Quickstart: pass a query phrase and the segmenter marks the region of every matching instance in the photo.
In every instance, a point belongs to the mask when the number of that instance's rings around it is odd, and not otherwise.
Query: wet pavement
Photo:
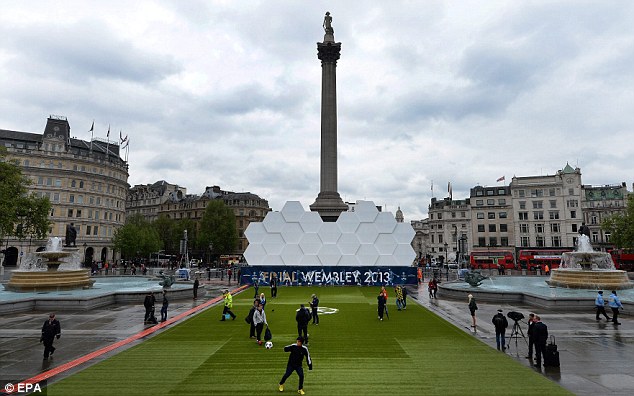
[[[551,310],[547,311],[525,306],[479,302],[477,311],[478,325],[476,333],[470,328],[471,320],[466,301],[445,300],[439,292],[438,299],[429,299],[426,286],[419,291],[410,289],[409,300],[410,304],[416,300],[423,306],[489,345],[495,349],[495,334],[491,319],[498,309],[521,312],[527,317],[529,312],[536,312],[548,327],[549,333],[555,336],[560,355],[561,367],[536,369],[552,380],[578,395],[634,395],[634,374],[630,365],[634,358],[634,320],[626,313],[620,319],[622,325],[616,327],[604,320],[596,321],[593,307],[589,306],[587,311],[564,312]],[[0,380],[3,384],[26,379],[69,362],[95,350],[125,339],[146,329],[143,323],[144,310],[141,301],[136,305],[116,305],[90,311],[70,312],[56,312],[62,324],[62,339],[54,341],[58,351],[50,361],[42,361],[43,346],[39,344],[40,328],[47,316],[48,312],[31,312],[8,315],[0,315],[3,325],[0,329]],[[220,295],[222,289],[227,287],[227,282],[213,279],[207,286],[208,293],[204,298],[170,301],[169,317],[175,316]],[[528,349],[526,341],[521,337],[509,340],[511,329],[507,330],[507,342],[511,347],[505,352],[522,364],[529,366],[532,362],[525,358]],[[82,365],[55,376],[53,382],[87,367]],[[118,349],[91,360],[88,364],[93,364],[122,351]],[[124,349],[138,344],[142,339],[129,343]],[[521,323],[522,330],[526,333],[526,323]]]

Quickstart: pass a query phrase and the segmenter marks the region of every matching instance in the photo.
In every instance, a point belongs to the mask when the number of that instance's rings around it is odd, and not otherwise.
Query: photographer
[[[533,349],[535,341],[534,327],[535,319],[535,314],[533,313],[529,313],[528,324],[527,334],[528,336],[528,356],[525,357],[528,359],[533,359]]]
[[[505,336],[505,331],[508,326],[508,322],[506,318],[503,314],[503,310],[498,308],[497,314],[493,316],[492,321],[495,327],[496,336],[496,340],[497,350],[500,350],[500,345],[503,352],[506,349]]]

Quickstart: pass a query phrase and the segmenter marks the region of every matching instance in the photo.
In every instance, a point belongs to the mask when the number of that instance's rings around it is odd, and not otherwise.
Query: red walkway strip
[[[78,366],[98,357],[128,344],[134,341],[147,336],[168,326],[169,325],[215,304],[224,298],[219,296],[167,320],[159,324],[146,329],[123,340],[114,343],[88,354],[66,363],[47,371],[25,380],[21,383],[27,383],[34,384],[64,372],[74,367]],[[238,293],[251,286],[245,285],[231,291],[232,295]]]

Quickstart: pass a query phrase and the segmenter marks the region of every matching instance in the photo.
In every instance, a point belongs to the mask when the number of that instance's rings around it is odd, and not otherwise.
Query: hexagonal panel
[[[361,244],[356,254],[358,258],[361,265],[375,265],[377,260],[378,260],[379,254],[374,245],[372,244]]]
[[[341,266],[359,266],[360,264],[358,259],[356,255],[342,255],[339,261],[338,265]]]
[[[378,232],[375,225],[372,223],[361,223],[357,229],[356,234],[359,240],[362,244],[366,243],[371,244],[375,242],[378,236]]]
[[[299,222],[302,216],[305,212],[304,208],[299,201],[287,201],[284,206],[280,212],[286,221],[290,223],[293,222]]]
[[[318,253],[319,260],[322,265],[337,265],[342,255],[340,251],[338,246],[333,244],[328,244],[322,246]]]
[[[300,240],[299,245],[304,254],[309,255],[316,255],[319,251],[323,244],[317,234],[310,233],[312,234],[304,234]]]
[[[396,265],[396,261],[393,255],[380,255],[376,263],[377,265],[382,266],[392,266]]]
[[[377,216],[379,212],[375,205],[372,201],[357,201],[355,207],[355,211],[358,217],[360,222],[373,222]]]
[[[342,234],[337,244],[342,255],[355,255],[360,247],[360,243],[356,235],[347,233],[349,234]]]
[[[263,263],[265,265],[280,265],[282,264],[282,260],[281,256],[277,255],[268,255],[264,258]]]
[[[377,239],[374,244],[379,254],[384,255],[392,255],[396,249],[397,244],[392,234],[379,234]]]
[[[283,264],[288,265],[298,265],[301,261],[303,253],[298,244],[287,244],[282,250],[281,255],[280,255],[283,261]]]
[[[409,266],[414,262],[412,261],[416,258],[416,254],[411,245],[407,244],[398,244],[395,250],[393,255],[395,259],[396,263],[395,265],[404,266]]]
[[[264,239],[262,245],[268,256],[269,255],[279,255],[286,244],[280,234],[267,234]]]
[[[303,256],[301,260],[300,265],[310,266],[315,265],[319,265],[321,264],[317,255],[307,254]]]
[[[302,228],[301,228],[299,223],[285,223],[280,233],[285,242],[289,244],[298,244],[303,234]]]
[[[266,255],[266,252],[261,244],[250,244],[247,248],[244,253],[244,257],[249,265],[257,265],[261,263]]]
[[[245,235],[247,238],[250,244],[258,244],[262,243],[267,232],[262,223],[260,222],[251,222],[245,231]]]
[[[278,212],[269,212],[266,216],[262,223],[267,232],[270,233],[280,232],[282,228],[285,223],[284,217]]]
[[[319,230],[318,235],[324,244],[336,244],[340,238],[342,234],[337,224],[332,222],[322,224]]]
[[[355,233],[359,225],[359,219],[354,212],[342,212],[338,218],[336,222],[337,226],[338,226],[342,233]]]
[[[397,223],[394,217],[391,213],[379,212],[374,223],[379,233],[392,233],[396,227]]]
[[[317,233],[320,229],[324,223],[321,218],[317,212],[304,212],[299,221],[300,224],[304,232],[309,233]]]
[[[411,225],[407,223],[398,223],[395,229],[393,234],[398,244],[399,243],[411,244],[412,240],[414,239],[415,233]]]

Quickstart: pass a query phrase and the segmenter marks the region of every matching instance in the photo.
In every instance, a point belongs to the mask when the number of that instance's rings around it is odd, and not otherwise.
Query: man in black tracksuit
[[[546,324],[542,323],[540,318],[537,314],[535,317],[534,332],[534,342],[536,358],[537,361],[534,367],[541,367],[542,361],[546,347],[546,345],[548,338],[548,330]]]
[[[45,321],[42,328],[41,333],[40,343],[43,343],[45,347],[44,352],[44,359],[49,359],[49,354],[52,356],[56,348],[52,346],[55,338],[60,339],[61,330],[61,326],[59,321],[55,318],[55,314],[50,314],[49,319]]]
[[[305,307],[302,303],[299,309],[296,314],[297,327],[298,331],[298,336],[303,338],[305,344],[308,344],[308,335],[307,331],[308,324],[312,316],[310,312]]]
[[[309,370],[312,370],[312,361],[307,347],[302,344],[304,340],[300,335],[297,339],[296,344],[292,344],[284,347],[284,351],[290,353],[287,365],[286,371],[279,384],[279,391],[282,392],[284,388],[284,384],[287,378],[295,371],[296,371],[299,377],[298,394],[304,395],[303,387],[304,375],[302,364],[305,355]]]

